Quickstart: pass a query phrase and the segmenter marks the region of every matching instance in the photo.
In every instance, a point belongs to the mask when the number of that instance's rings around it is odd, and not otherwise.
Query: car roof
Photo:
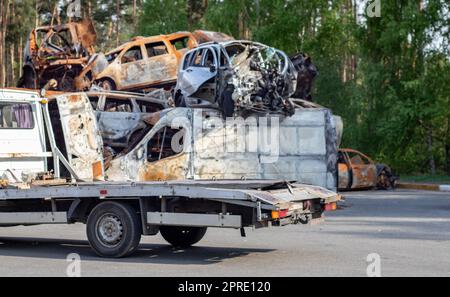
[[[144,43],[156,41],[161,41],[165,39],[170,40],[172,40],[185,37],[193,37],[192,33],[188,32],[175,32],[177,33],[173,33],[165,35],[159,35],[147,37],[134,37],[132,40],[127,42],[116,48],[108,52],[107,55],[114,53],[119,52],[131,45]]]

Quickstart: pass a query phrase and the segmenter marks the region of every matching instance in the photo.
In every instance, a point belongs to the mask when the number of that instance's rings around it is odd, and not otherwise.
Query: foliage
[[[241,39],[252,39],[281,49],[290,54],[304,52],[310,55],[321,72],[315,84],[314,100],[330,108],[345,120],[344,145],[364,151],[379,161],[389,163],[400,172],[415,173],[450,173],[450,11],[450,3],[445,0],[400,0],[382,1],[381,18],[369,18],[364,11],[370,1],[354,0],[101,0],[83,0],[83,15],[93,18],[98,34],[98,50],[106,51],[136,35],[154,35],[201,28],[214,31],[220,31]],[[67,1],[18,0],[9,2],[14,4],[16,18],[9,16],[3,53],[6,63],[7,73],[16,73],[6,79],[7,85],[14,85],[20,70],[19,51],[15,50],[9,59],[9,48],[18,49],[34,25],[49,24],[54,18],[54,7],[59,7],[56,21],[67,22],[65,11]]]

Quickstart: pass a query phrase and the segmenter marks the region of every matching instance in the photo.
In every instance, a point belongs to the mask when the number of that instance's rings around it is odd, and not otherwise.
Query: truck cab
[[[26,179],[34,173],[47,171],[46,157],[50,157],[52,154],[47,151],[46,140],[41,107],[41,99],[37,93],[12,90],[2,90],[0,93],[0,179],[20,181]]]

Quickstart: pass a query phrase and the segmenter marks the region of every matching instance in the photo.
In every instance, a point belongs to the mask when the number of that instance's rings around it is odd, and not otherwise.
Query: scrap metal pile
[[[31,32],[25,50],[25,63],[22,76],[18,86],[33,89],[43,88],[50,79],[57,80],[57,90],[66,92],[96,90],[101,89],[140,92],[146,93],[157,88],[168,90],[176,97],[183,93],[184,98],[175,98],[174,103],[178,106],[209,101],[212,107],[220,108],[224,115],[230,116],[247,111],[268,113],[273,112],[288,115],[294,114],[294,105],[290,99],[294,96],[299,99],[311,100],[310,90],[317,71],[309,58],[302,54],[297,54],[290,59],[285,53],[272,47],[249,41],[237,41],[224,33],[199,30],[192,33],[185,32],[149,37],[137,37],[106,54],[95,52],[96,34],[91,20],[82,20],[62,25],[37,28]],[[193,67],[198,67],[189,75],[183,75],[181,83],[180,76],[186,63]],[[205,90],[210,92],[205,99]],[[200,90],[200,96],[193,95]],[[207,50],[213,46],[212,52]],[[190,54],[193,50],[196,56]]]

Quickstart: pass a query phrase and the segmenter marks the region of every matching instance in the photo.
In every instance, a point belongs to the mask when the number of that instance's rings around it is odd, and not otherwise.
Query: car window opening
[[[185,129],[174,129],[167,127],[165,127],[155,134],[155,136],[148,142],[147,149],[147,158],[148,162],[155,162],[167,158],[174,156],[182,152],[184,141]]]
[[[154,57],[168,54],[168,51],[166,45],[163,43],[165,42],[158,42],[154,43],[146,44],[146,48],[149,59],[150,58]]]
[[[122,60],[122,62],[123,64],[135,62],[141,60],[142,60],[142,52],[140,46],[136,46],[131,48],[123,55]]]

